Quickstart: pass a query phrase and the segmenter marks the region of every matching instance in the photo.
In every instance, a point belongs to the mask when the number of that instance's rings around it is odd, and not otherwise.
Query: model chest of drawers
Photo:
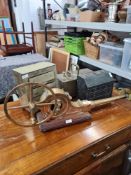
[[[29,82],[34,83],[43,83],[50,87],[55,87],[56,79],[56,68],[55,64],[48,62],[38,62],[40,63],[33,64],[26,66],[17,68],[13,70],[14,75],[16,80],[16,84],[20,84]],[[42,88],[34,88],[33,92],[34,96],[35,97],[36,97],[42,94]]]

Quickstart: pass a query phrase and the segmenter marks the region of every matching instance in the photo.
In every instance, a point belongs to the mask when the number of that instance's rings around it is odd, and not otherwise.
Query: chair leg
[[[35,42],[34,35],[34,31],[33,22],[31,22],[31,26],[32,36],[32,40],[33,48],[33,52],[36,53]]]
[[[26,40],[25,33],[25,29],[24,22],[22,22],[23,35],[24,43],[25,44],[26,44]]]
[[[4,21],[2,19],[2,29],[4,37],[5,47],[7,51],[8,47],[8,46],[6,34],[6,30],[4,25]]]

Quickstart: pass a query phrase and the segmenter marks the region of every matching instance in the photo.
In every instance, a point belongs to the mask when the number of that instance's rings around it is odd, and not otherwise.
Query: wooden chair
[[[25,32],[24,22],[23,24],[22,22],[22,27],[23,31],[13,32],[14,31],[10,32],[6,31],[4,24],[4,21],[2,21],[2,32],[0,32],[1,33],[3,33],[4,41],[5,44],[3,46],[0,40],[0,48],[3,52],[4,50],[5,55],[8,56],[22,54],[32,53],[36,53],[35,47],[34,34],[34,30],[32,21],[31,23],[31,32],[29,33]],[[23,43],[21,44],[17,41],[16,40],[17,44],[8,44],[7,37],[7,35],[10,35],[8,34],[16,36],[14,37],[17,38],[18,38],[18,35],[23,35]],[[26,39],[31,39],[32,41],[32,45],[26,42]]]

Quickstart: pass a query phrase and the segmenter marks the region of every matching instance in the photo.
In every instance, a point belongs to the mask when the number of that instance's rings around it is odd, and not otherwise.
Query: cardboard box
[[[80,22],[103,22],[104,20],[104,13],[102,12],[98,12],[87,10],[88,11],[80,12]]]

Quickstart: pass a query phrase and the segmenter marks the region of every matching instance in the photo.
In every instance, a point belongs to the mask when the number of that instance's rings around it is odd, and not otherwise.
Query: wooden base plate
[[[45,132],[48,131],[57,129],[65,127],[76,124],[88,121],[90,121],[91,117],[92,116],[88,113],[79,112],[75,112],[71,114],[65,114],[67,115],[63,117],[59,117],[55,119],[48,122],[46,122],[42,124],[39,125],[41,131]],[[37,117],[38,122],[42,121],[43,117],[42,119],[42,115],[43,114],[39,113],[38,112]]]

